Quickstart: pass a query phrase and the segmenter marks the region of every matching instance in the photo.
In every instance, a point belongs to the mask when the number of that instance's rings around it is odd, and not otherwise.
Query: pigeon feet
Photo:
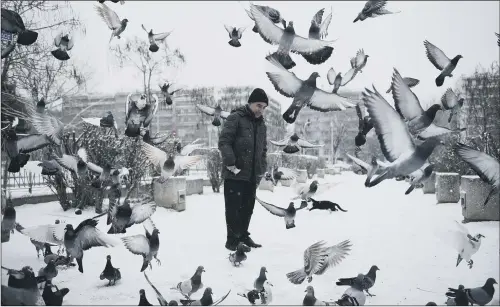
[[[308,277],[308,282],[309,284],[312,280],[312,277]]]
[[[155,258],[159,266],[161,266],[161,261],[159,259]]]
[[[375,296],[377,295],[374,295],[368,292],[370,291],[366,290],[364,291],[368,294],[367,295],[371,297]]]
[[[471,261],[468,261],[469,268],[472,269],[473,264],[473,260],[469,260]]]

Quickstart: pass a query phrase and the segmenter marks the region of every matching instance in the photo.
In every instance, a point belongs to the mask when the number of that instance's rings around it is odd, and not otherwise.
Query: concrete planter
[[[262,179],[259,185],[259,190],[267,190],[273,192],[274,190],[274,185],[272,181],[268,180]]]
[[[435,194],[436,192],[436,172],[432,172],[431,176],[426,180],[424,181],[423,186],[423,193],[426,194]]]
[[[437,203],[457,203],[460,199],[460,177],[458,173],[436,173],[436,195]]]
[[[280,181],[283,187],[284,186],[289,187],[293,184],[294,180],[280,180]]]
[[[332,175],[340,175],[342,170],[341,169],[340,167],[333,167],[332,171]]]
[[[318,178],[324,178],[325,176],[325,170],[323,169],[317,169],[317,174],[316,174]]]
[[[491,189],[490,185],[481,180],[479,176],[462,176],[460,186],[460,197],[462,209],[462,214],[466,222],[475,221],[500,221],[500,203],[499,194],[497,193],[491,196],[486,206],[482,206]]]
[[[306,170],[297,170],[297,176],[296,181],[299,183],[306,183],[308,178]]]
[[[203,193],[204,180],[202,178],[196,179],[195,179],[190,178],[186,179],[186,195],[201,194]]]
[[[186,178],[181,176],[177,177],[170,177],[166,182],[162,184],[155,180],[154,183],[154,200],[157,205],[161,207],[173,209],[177,211],[184,211],[186,208]]]

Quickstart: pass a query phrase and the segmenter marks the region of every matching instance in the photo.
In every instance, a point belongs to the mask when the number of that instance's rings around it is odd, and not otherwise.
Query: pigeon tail
[[[70,57],[67,52],[59,49],[54,49],[56,50],[51,51],[51,54],[57,59],[61,61],[65,61],[70,59]]]
[[[389,177],[389,171],[385,170],[387,171],[385,171],[372,181],[368,183],[368,187],[372,187],[375,186],[381,182]]]
[[[277,52],[275,52],[265,57],[269,61],[271,61],[271,58],[273,58],[279,62],[284,68],[288,70],[296,66],[296,64],[292,59],[289,54],[285,54]]]
[[[230,45],[234,47],[240,47],[241,45],[241,43],[236,39],[232,39],[227,43]]]
[[[316,65],[322,64],[328,60],[332,54],[334,48],[329,46],[326,46],[321,49],[313,53],[309,54],[301,54],[304,59],[309,63],[311,64]]]
[[[286,224],[286,229],[296,228],[294,227],[296,227],[294,223],[290,223],[292,224]]]
[[[458,267],[459,263],[461,263],[462,259],[463,259],[459,253],[457,259],[456,267]]]
[[[219,117],[214,117],[213,122],[212,120],[212,125],[218,127],[221,125],[221,122]]]
[[[10,237],[11,231],[8,229],[2,229],[1,234],[1,243],[9,242],[10,241]]]
[[[27,46],[32,44],[36,41],[38,37],[38,33],[30,30],[26,30],[24,31],[18,35],[17,42],[17,43]]]
[[[356,23],[359,19],[360,21],[359,15],[358,18],[357,16],[353,22],[354,23]]]
[[[484,202],[483,207],[485,207],[489,201],[490,199],[493,195],[496,189],[494,188],[492,188],[489,193]]]
[[[153,52],[157,52],[159,50],[159,46],[155,43],[156,44],[151,44],[149,48],[150,51]]]
[[[68,288],[64,288],[59,290],[61,296],[63,297],[68,293],[69,293],[70,290]]]
[[[292,154],[300,151],[298,147],[296,146],[291,145],[287,145],[283,150],[285,153]]]
[[[19,172],[21,168],[25,166],[29,160],[30,156],[29,154],[19,154],[12,159],[11,160],[9,164],[8,171],[8,172],[15,173]]]
[[[352,285],[353,282],[355,278],[339,278],[338,282],[336,282],[336,285],[339,286],[348,286]]]
[[[148,267],[149,263],[149,262],[145,257],[143,263],[143,264],[141,268],[140,272],[142,272]]]
[[[286,276],[292,284],[302,284],[303,280],[304,281],[307,276],[303,268],[293,272],[287,273]]]
[[[441,87],[443,85],[445,78],[446,77],[442,74],[441,74],[435,79],[435,83],[437,87]]]
[[[409,195],[414,189],[415,187],[416,186],[412,184],[407,190],[405,193],[405,195]]]
[[[258,29],[257,25],[254,25],[254,27],[252,29],[253,32],[258,33]]]

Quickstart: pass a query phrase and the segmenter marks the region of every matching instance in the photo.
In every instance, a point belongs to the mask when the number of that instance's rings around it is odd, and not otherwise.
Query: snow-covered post
[[[491,186],[481,180],[479,176],[462,176],[460,186],[460,194],[462,210],[462,214],[465,221],[499,221],[500,217],[500,204],[499,193],[493,194],[485,207],[483,205],[486,198],[491,189]]]
[[[437,172],[433,171],[428,179],[424,181],[422,190],[424,194],[432,194],[436,193],[436,173]]]
[[[441,173],[437,172],[436,175],[436,195],[437,203],[457,203],[460,199],[460,175],[457,173]]]
[[[165,182],[161,184],[158,180],[154,180],[154,200],[157,205],[161,207],[173,209],[177,211],[184,211],[186,208],[186,177],[180,176],[176,177],[171,177]]]

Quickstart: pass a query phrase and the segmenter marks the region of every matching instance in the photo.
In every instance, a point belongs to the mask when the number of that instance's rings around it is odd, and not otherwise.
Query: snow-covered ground
[[[262,248],[252,250],[241,267],[233,267],[227,259],[229,252],[224,247],[226,237],[223,194],[213,194],[210,188],[205,188],[203,195],[187,196],[187,211],[179,212],[158,208],[152,219],[160,231],[160,256],[162,267],[152,261],[153,269],[145,272],[167,300],[182,298],[171,287],[192,276],[198,265],[203,265],[206,271],[202,278],[204,285],[212,287],[215,299],[232,290],[222,305],[249,305],[248,301],[236,294],[251,288],[261,266],[266,266],[269,280],[273,285],[273,305],[301,305],[307,281],[300,285],[292,285],[284,275],[302,267],[304,249],[322,239],[332,245],[349,238],[353,245],[350,255],[339,264],[321,276],[314,276],[312,284],[318,299],[330,301],[338,299],[347,288],[335,286],[337,278],[355,276],[359,273],[366,273],[373,264],[379,267],[376,284],[370,291],[377,296],[367,298],[366,305],[425,305],[429,300],[443,305],[447,288],[463,284],[467,287],[482,286],[488,277],[492,277],[499,281],[499,222],[470,223],[465,225],[473,235],[479,232],[485,236],[480,250],[473,256],[474,267],[470,270],[465,262],[455,268],[457,253],[441,241],[435,234],[454,227],[454,220],[462,221],[460,204],[436,204],[434,194],[423,195],[420,188],[408,196],[404,195],[408,182],[386,181],[373,188],[365,188],[363,182],[365,178],[346,171],[341,176],[328,176],[320,182],[342,182],[329,191],[317,196],[317,200],[331,200],[349,212],[299,211],[296,218],[296,228],[286,230],[283,219],[268,213],[260,204],[256,203],[250,230],[255,241],[263,244]],[[85,252],[83,275],[75,268],[60,271],[54,282],[59,288],[67,287],[71,290],[63,302],[67,305],[137,305],[139,300],[139,289],[144,289],[151,304],[158,304],[153,291],[140,271],[143,257],[131,254],[121,245],[113,248],[93,248]],[[90,209],[80,216],[63,212],[57,202],[17,207],[17,220],[25,227],[54,222],[58,218],[76,224],[94,214]],[[28,238],[16,232],[8,243],[2,243],[2,266],[19,269],[26,264],[37,270],[44,265],[42,258],[37,259],[35,249]],[[261,199],[283,207],[287,206],[292,195],[291,188],[278,186],[273,192],[257,190]],[[121,269],[122,279],[115,286],[107,287],[107,281],[98,280],[108,254],[112,256],[113,265]],[[143,225],[135,225],[127,231],[127,235],[144,233]],[[108,230],[103,216],[98,226],[103,232]],[[496,290],[492,304],[499,304],[498,284]],[[6,284],[5,272],[2,272],[2,284]],[[192,297],[201,298],[201,290]]]

